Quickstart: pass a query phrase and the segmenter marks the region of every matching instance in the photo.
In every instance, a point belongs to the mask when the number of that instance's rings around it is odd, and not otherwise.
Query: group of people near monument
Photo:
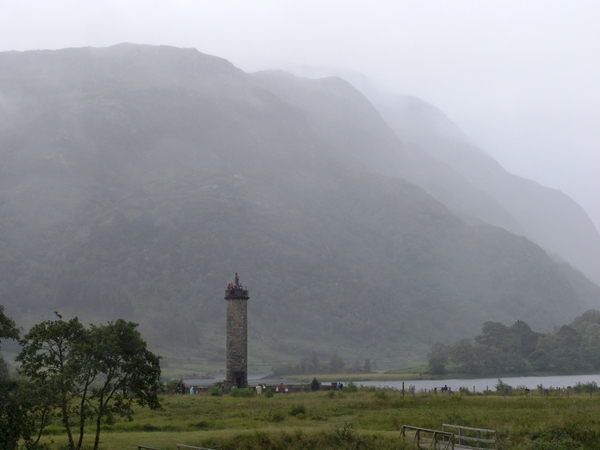
[[[289,389],[286,385],[286,387],[281,383],[275,387],[274,392],[277,393],[289,393]],[[255,389],[257,395],[261,395],[263,391],[266,391],[268,385],[264,384],[258,384]]]
[[[227,284],[227,290],[231,291],[232,290],[243,289],[243,285],[240,283],[239,278],[237,273],[235,273],[235,276],[234,283],[231,283],[231,282]]]

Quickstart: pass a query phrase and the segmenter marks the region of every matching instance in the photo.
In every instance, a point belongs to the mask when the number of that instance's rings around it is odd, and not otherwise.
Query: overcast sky
[[[73,0],[0,0],[0,51],[112,45],[127,42],[197,48],[201,52],[223,57],[247,71],[269,68],[304,66],[359,72],[390,91],[418,96],[440,108],[477,144],[497,159],[506,169],[567,193],[584,207],[600,231],[600,1],[505,0],[501,1],[435,1],[275,0],[235,1]]]

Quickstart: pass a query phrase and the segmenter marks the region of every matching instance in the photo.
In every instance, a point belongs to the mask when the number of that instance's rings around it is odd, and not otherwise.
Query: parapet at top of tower
[[[225,293],[225,299],[242,299],[249,300],[248,290],[244,288],[244,287],[240,281],[237,273],[235,273],[234,283],[228,283]]]

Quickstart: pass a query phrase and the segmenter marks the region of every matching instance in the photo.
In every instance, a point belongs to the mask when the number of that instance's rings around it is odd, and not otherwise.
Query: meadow
[[[529,396],[515,390],[510,396],[458,393],[447,395],[427,393],[404,394],[395,390],[346,388],[341,391],[322,391],[256,396],[249,390],[241,390],[238,396],[227,395],[215,396],[204,393],[193,395],[166,395],[161,398],[162,409],[154,411],[143,409],[137,410],[133,421],[119,420],[104,427],[101,438],[101,449],[110,450],[136,449],[140,445],[161,449],[175,449],[175,443],[217,449],[384,449],[413,448],[398,437],[402,424],[441,430],[442,423],[494,429],[499,432],[504,449],[530,450],[543,449],[600,449],[600,397],[573,393],[567,397],[553,390],[548,397],[534,390]],[[67,442],[59,423],[51,426],[43,439],[53,449],[62,449]],[[84,448],[91,448],[92,436],[88,434]]]

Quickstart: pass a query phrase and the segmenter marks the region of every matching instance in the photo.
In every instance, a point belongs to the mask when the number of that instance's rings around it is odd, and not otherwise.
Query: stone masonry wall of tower
[[[234,385],[240,388],[244,388],[248,386],[247,378],[247,300],[249,299],[248,290],[243,288],[236,272],[235,277],[235,283],[229,283],[225,292],[225,299],[227,302],[227,325],[226,348],[226,371],[225,390],[229,391]]]

